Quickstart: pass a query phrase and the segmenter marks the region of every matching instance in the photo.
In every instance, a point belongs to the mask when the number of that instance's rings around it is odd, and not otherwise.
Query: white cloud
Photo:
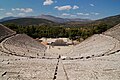
[[[99,15],[101,13],[95,13],[95,15]]]
[[[33,12],[33,9],[31,8],[12,8],[12,11],[19,11],[27,13],[32,12]]]
[[[8,13],[4,13],[8,16],[12,16],[14,14],[10,12],[6,12]]]
[[[13,8],[10,10],[15,11],[15,9]]]
[[[90,4],[90,6],[94,7],[95,5],[94,4]]]
[[[91,15],[88,13],[77,13],[77,15],[86,16]]]
[[[76,5],[75,6],[74,4],[73,9],[78,9],[80,7]]]
[[[73,8],[69,5],[65,5],[67,6],[56,6],[55,8],[61,11],[62,10],[69,10]]]
[[[70,15],[70,17],[77,17],[77,15]]]
[[[71,18],[76,17],[77,17],[77,15],[65,13],[64,13],[60,16],[69,17],[73,17]]]
[[[54,3],[52,0],[45,0],[43,3],[43,5],[50,5]]]
[[[54,8],[56,9],[60,7],[56,6]]]
[[[65,13],[63,13],[62,16],[69,16],[71,14]]]
[[[22,9],[22,11],[28,13],[29,12],[33,12],[33,9],[29,8],[25,8],[27,9]]]
[[[24,17],[25,15],[25,13],[19,13],[18,16]]]
[[[95,15],[99,15],[101,13],[97,13],[93,12],[91,14]]]
[[[0,8],[0,11],[2,11],[6,9]]]

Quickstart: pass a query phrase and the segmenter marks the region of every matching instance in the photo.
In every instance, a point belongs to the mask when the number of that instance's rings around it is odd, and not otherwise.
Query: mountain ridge
[[[2,22],[15,19],[24,18],[30,18],[43,19],[49,20],[57,23],[64,23],[72,21],[77,21],[81,22],[92,21],[88,19],[74,18],[70,19],[72,18],[63,18],[50,15],[45,15],[43,14],[38,16],[34,16],[20,17],[16,17],[12,16],[8,17],[3,17],[5,18],[0,19],[0,22]]]
[[[43,19],[44,15],[43,15],[41,16],[38,18],[37,18],[33,16],[30,17],[32,18],[28,17],[20,18],[4,21],[0,23],[15,23],[16,24],[17,23],[21,25],[25,25],[23,24],[28,25],[39,25],[43,24],[47,25],[51,24],[49,25],[53,24],[51,25],[55,24],[60,25],[67,27],[78,27],[85,26],[98,25],[102,23],[103,25],[103,23],[108,25],[112,27],[113,26],[118,25],[116,24],[120,23],[120,15],[118,15],[112,16],[97,20],[93,21],[88,21],[90,20],[86,21],[79,21],[82,20],[78,18],[78,22],[76,18],[74,21],[70,21],[69,19],[69,22],[68,22],[62,21],[65,23],[58,23],[60,19],[61,20],[63,19],[58,17],[59,18],[57,22],[56,22],[52,20]],[[50,17],[54,18],[54,16],[51,16],[47,15]],[[68,21],[68,19],[66,20]]]
[[[34,25],[53,25],[57,23],[54,22],[49,20],[43,19],[29,18],[20,18],[11,20],[5,21],[0,23],[5,24],[14,24],[23,26]]]

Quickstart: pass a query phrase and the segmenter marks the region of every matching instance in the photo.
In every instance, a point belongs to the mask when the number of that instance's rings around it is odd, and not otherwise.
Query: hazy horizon
[[[1,0],[0,3],[0,19],[6,17],[13,16],[18,17],[33,16],[37,16],[42,14],[55,16],[63,18],[74,18],[89,19],[94,20],[104,18],[110,16],[112,16],[120,14],[120,0],[96,0],[98,1],[94,0],[38,0],[40,1],[29,0],[29,2],[24,0],[16,0],[18,1],[14,0],[9,1],[7,0]]]

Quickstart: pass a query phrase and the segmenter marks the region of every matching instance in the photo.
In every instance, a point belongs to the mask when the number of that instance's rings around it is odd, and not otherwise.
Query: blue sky
[[[27,16],[37,16],[41,14],[46,14],[60,17],[73,18],[83,18],[94,19],[98,19],[106,17],[120,14],[120,0],[0,0],[0,18],[1,18],[9,16],[18,16],[22,17]]]

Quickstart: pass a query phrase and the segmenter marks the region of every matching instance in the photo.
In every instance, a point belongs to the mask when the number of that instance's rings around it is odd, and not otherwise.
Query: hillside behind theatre
[[[55,26],[53,25],[61,26],[59,25],[66,27],[81,27],[94,25],[103,24],[103,23],[109,25],[110,26],[114,26],[118,24],[119,24],[120,20],[120,15],[110,16],[102,19],[96,20],[92,20],[82,19],[84,20],[80,19],[67,19],[67,20],[67,21],[65,21],[63,20],[66,20],[66,19],[64,18],[55,17],[50,15],[40,15],[42,16],[30,17],[20,18],[12,17],[12,19],[8,19],[7,21],[7,19],[1,22],[3,24],[10,24],[8,23],[19,25],[44,25],[42,24],[46,25],[50,25]],[[63,23],[58,23],[61,21],[61,22]],[[64,21],[64,22],[62,22],[62,21]],[[53,19],[55,20],[52,20]]]
[[[38,16],[34,16],[20,17],[15,17],[11,16],[9,17],[5,17],[1,19],[0,18],[0,22],[2,22],[15,19],[25,18],[29,18],[40,19],[44,19],[52,21],[56,23],[63,23],[73,21],[85,22],[89,22],[93,20],[88,19],[74,18],[63,18],[50,15],[45,15],[43,14]]]
[[[25,26],[34,25],[55,25],[56,23],[52,21],[44,19],[30,18],[17,18],[19,19],[8,20],[0,23],[5,24],[13,24]]]

